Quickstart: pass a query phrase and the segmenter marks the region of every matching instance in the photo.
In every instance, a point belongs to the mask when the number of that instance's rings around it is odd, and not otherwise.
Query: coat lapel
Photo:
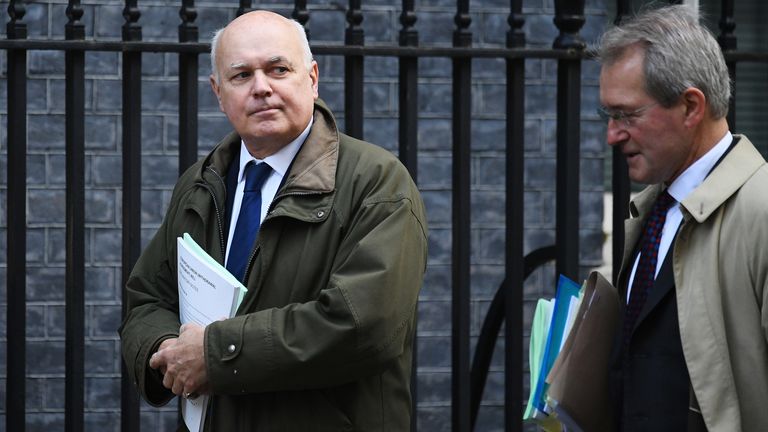
[[[653,285],[648,293],[646,301],[638,317],[633,330],[642,322],[659,303],[675,286],[673,267],[672,263],[673,259],[673,252],[674,243],[673,241]]]

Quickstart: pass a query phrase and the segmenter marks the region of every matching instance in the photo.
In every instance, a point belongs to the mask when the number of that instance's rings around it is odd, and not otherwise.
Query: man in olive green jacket
[[[300,26],[272,13],[259,11],[240,16],[214,38],[212,85],[222,108],[237,131],[223,139],[208,156],[191,167],[179,179],[163,224],[138,261],[128,281],[128,313],[120,330],[124,361],[142,396],[153,405],[163,405],[175,395],[211,394],[205,429],[219,431],[393,431],[409,429],[411,412],[410,382],[416,306],[427,257],[426,215],[418,191],[403,165],[387,151],[341,134],[329,109],[317,97],[317,69]],[[179,324],[175,239],[187,231],[217,262],[226,262],[230,226],[228,178],[237,167],[241,150],[262,161],[302,135],[307,134],[267,209],[243,278],[248,291],[235,316],[203,327]]]

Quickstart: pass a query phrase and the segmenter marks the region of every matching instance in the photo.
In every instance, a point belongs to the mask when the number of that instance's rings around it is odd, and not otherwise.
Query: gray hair
[[[314,58],[311,51],[304,27],[298,22],[292,19],[288,20],[297,32],[303,50],[305,67],[310,70]],[[211,50],[210,54],[211,70],[218,82],[219,76],[216,66],[216,53],[220,37],[223,33],[225,26],[215,31],[211,39]]]
[[[713,35],[699,23],[695,8],[683,5],[675,5],[647,11],[605,32],[598,43],[597,58],[603,65],[610,65],[617,62],[629,47],[640,45],[645,51],[644,67],[646,92],[663,106],[668,107],[672,106],[686,89],[692,87],[699,89],[705,96],[713,116],[718,119],[726,116],[728,112],[731,85],[727,67],[721,50]]]

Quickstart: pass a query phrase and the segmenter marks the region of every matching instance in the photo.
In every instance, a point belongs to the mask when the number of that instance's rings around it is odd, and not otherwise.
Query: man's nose
[[[264,72],[260,70],[256,70],[253,77],[252,82],[252,93],[254,96],[258,96],[262,97],[271,95],[272,91],[269,78]]]
[[[609,119],[606,132],[607,142],[608,146],[613,146],[621,143],[625,141],[629,138],[629,134],[624,128],[620,126],[619,122],[613,119]]]

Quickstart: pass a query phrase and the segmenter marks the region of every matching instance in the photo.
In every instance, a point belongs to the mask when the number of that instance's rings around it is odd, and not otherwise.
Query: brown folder
[[[592,272],[587,279],[581,304],[578,313],[568,337],[546,380],[549,385],[547,396],[551,401],[557,417],[569,431],[579,430],[590,431],[610,431],[613,427],[612,411],[608,388],[609,360],[618,323],[620,303],[616,289],[599,272]]]

